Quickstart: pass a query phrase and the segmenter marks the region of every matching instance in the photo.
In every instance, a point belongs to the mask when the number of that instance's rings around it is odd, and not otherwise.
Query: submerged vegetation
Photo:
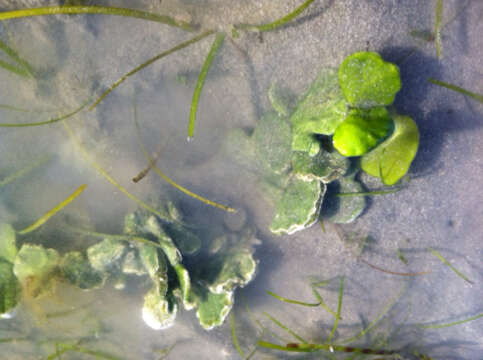
[[[273,190],[267,193],[275,203],[275,212],[270,229],[274,234],[291,234],[309,227],[318,220],[323,199],[327,197],[332,213],[327,219],[336,223],[348,223],[356,219],[365,208],[364,195],[379,195],[393,193],[394,189],[366,192],[355,178],[360,170],[380,179],[384,185],[395,185],[406,175],[418,149],[419,143],[419,132],[416,123],[409,117],[389,112],[384,106],[391,105],[401,85],[397,66],[383,61],[379,54],[371,52],[361,52],[349,55],[338,69],[322,69],[314,82],[298,103],[280,95],[284,92],[273,84],[268,95],[274,110],[261,117],[251,136],[240,129],[233,130],[226,140],[227,151],[236,160],[242,158],[242,165],[249,159],[248,168],[256,164],[255,170],[260,176],[265,186]],[[326,194],[327,185],[335,181],[339,184],[340,194]],[[349,158],[360,157],[360,166],[353,166]]]
[[[405,319],[402,323],[388,329],[381,321],[385,318],[391,318],[397,315],[394,309],[403,296],[407,293],[409,283],[404,283],[400,291],[379,313],[370,323],[362,323],[357,325],[361,330],[352,336],[340,338],[335,335],[343,313],[344,278],[342,276],[339,281],[337,304],[337,311],[334,317],[332,328],[324,343],[314,343],[308,341],[271,315],[264,314],[270,322],[293,338],[294,340],[281,345],[269,340],[268,336],[279,339],[279,336],[269,330],[250,315],[252,321],[251,325],[256,325],[259,329],[259,337],[249,336],[249,342],[253,343],[254,348],[247,357],[240,343],[236,320],[233,314],[231,321],[231,334],[234,347],[242,359],[249,359],[257,352],[267,353],[267,351],[305,353],[319,353],[322,358],[338,359],[337,355],[347,355],[351,353],[356,356],[364,358],[368,357],[372,359],[376,355],[384,355],[383,359],[414,359],[425,360],[434,359],[427,355],[424,350],[413,347],[409,344],[392,349],[391,342],[393,337],[404,328],[411,329],[416,327],[424,329],[439,329],[459,325],[482,318],[483,314],[478,314],[462,320],[447,323],[431,324],[408,324]],[[266,292],[270,295],[283,302],[294,305],[313,307],[319,305],[284,298],[272,292]],[[378,336],[368,336],[370,332],[374,333],[379,326],[381,328],[376,332],[384,334],[382,338],[376,340]],[[251,334],[252,330],[246,330],[247,334]],[[331,282],[324,282],[325,286]],[[297,312],[294,307],[292,311]],[[353,359],[354,357],[344,358]]]
[[[73,228],[74,232],[89,236],[100,237],[104,239],[82,251],[69,251],[61,256],[56,249],[46,249],[41,245],[35,245],[24,242],[17,250],[16,233],[9,224],[0,224],[0,260],[2,279],[0,285],[0,314],[7,317],[20,302],[22,289],[35,299],[49,290],[54,281],[62,281],[84,290],[92,290],[103,286],[108,279],[115,280],[117,288],[122,289],[127,276],[149,277],[151,283],[144,299],[143,318],[147,325],[156,330],[163,329],[173,325],[180,304],[187,310],[197,309],[196,314],[203,328],[208,329],[221,325],[232,307],[235,288],[247,285],[255,275],[257,263],[253,256],[254,248],[258,243],[254,229],[247,226],[236,232],[226,232],[221,228],[205,231],[182,225],[183,217],[172,201],[165,200],[167,207],[156,211],[165,214],[163,219],[172,219],[168,223],[142,209],[125,217],[124,235],[109,235]],[[50,211],[47,215],[17,234],[26,235],[47,221],[54,211]],[[81,186],[78,190],[55,208],[55,212],[75,198],[86,186]]]
[[[121,292],[132,278],[145,293],[141,313],[145,324],[155,330],[166,329],[173,325],[180,309],[195,310],[199,325],[206,330],[223,325],[234,305],[235,291],[251,282],[256,274],[259,261],[254,254],[259,242],[257,228],[245,219],[236,225],[203,226],[192,220],[195,210],[187,211],[167,196],[145,202],[134,195],[100,165],[69,125],[68,120],[88,109],[93,110],[113,91],[131,77],[157,61],[214,35],[210,49],[200,70],[193,92],[187,128],[188,141],[194,139],[199,103],[207,76],[227,37],[235,39],[245,32],[261,33],[280,29],[303,13],[315,0],[307,0],[287,15],[266,24],[233,24],[229,31],[204,28],[200,25],[145,11],[114,7],[66,5],[0,12],[0,21],[33,16],[69,14],[97,14],[130,17],[157,22],[193,34],[191,38],[152,57],[125,74],[99,94],[68,113],[37,122],[0,123],[5,128],[51,125],[61,122],[69,138],[83,157],[102,177],[140,207],[125,216],[122,234],[109,234],[71,224],[71,218],[60,221],[65,232],[91,240],[79,249],[64,251],[47,247],[35,231],[86,190],[86,183],[30,225],[19,231],[0,218],[0,316],[9,319],[24,300],[38,300],[61,284],[92,292],[109,284]],[[351,223],[364,212],[367,196],[392,194],[404,188],[408,173],[419,147],[419,129],[410,117],[397,114],[391,106],[401,86],[399,67],[386,61],[376,52],[363,51],[348,55],[337,69],[324,67],[302,97],[286,96],[284,89],[275,83],[267,90],[272,109],[261,117],[253,129],[232,129],[224,141],[223,154],[246,170],[256,174],[266,199],[275,208],[270,229],[275,234],[291,234],[309,227],[319,220],[324,231],[322,219],[337,224]],[[331,281],[311,285],[314,301],[292,299],[267,290],[270,297],[287,304],[325,310],[334,319],[324,339],[308,340],[272,315],[263,313],[266,319],[293,338],[292,342],[284,341],[255,318],[254,324],[260,328],[256,339],[250,334],[240,341],[234,312],[230,320],[233,344],[241,358],[250,359],[258,352],[277,351],[307,353],[319,352],[329,359],[352,354],[348,359],[381,355],[376,359],[432,359],[410,347],[391,347],[389,332],[380,343],[367,341],[367,336],[390,312],[406,292],[407,283],[371,322],[352,325],[362,329],[349,337],[340,336],[345,319],[343,300],[347,297],[347,276],[339,276],[337,290],[337,303],[325,302],[320,288]],[[135,109],[134,119],[139,140],[147,165],[132,181],[138,183],[152,170],[173,187],[190,197],[224,212],[240,214],[243,210],[216,202],[197,194],[172,180],[156,164],[160,151],[151,156],[143,143]],[[0,68],[20,77],[36,79],[37,71],[15,51],[15,45],[0,40],[0,51],[9,61],[0,60]],[[63,354],[71,352],[103,359],[119,359],[107,351],[95,350],[80,341],[56,341],[54,351],[46,359],[61,359]],[[438,60],[442,55],[441,39],[443,0],[436,0],[434,32],[415,31],[412,35],[434,41]],[[0,181],[0,189],[45,164],[51,157],[46,156]],[[373,264],[358,255],[357,261],[388,275],[414,277],[430,273],[394,271]],[[415,325],[423,329],[436,329],[459,325],[482,318],[482,313],[456,321]],[[428,81],[483,102],[483,96],[429,77]],[[427,249],[467,283],[474,283],[433,248]],[[358,178],[362,172],[380,181],[375,190],[366,190]],[[24,336],[0,338],[0,344],[30,339]],[[0,109],[18,111],[34,111],[1,104]],[[406,266],[408,261],[399,250],[399,258]],[[244,345],[251,340],[253,346],[245,352]],[[173,346],[159,352],[165,356]]]

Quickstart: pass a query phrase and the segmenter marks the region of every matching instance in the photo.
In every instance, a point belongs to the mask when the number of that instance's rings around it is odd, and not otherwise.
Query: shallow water
[[[427,76],[482,93],[483,53],[481,43],[483,3],[473,0],[443,31],[443,58],[438,62],[433,44],[413,39],[409,31],[433,28],[435,1],[343,1],[315,1],[296,22],[279,30],[259,35],[249,33],[225,42],[210,71],[201,97],[194,141],[185,142],[192,91],[212,39],[206,39],[143,70],[118,87],[92,112],[85,111],[67,121],[92,155],[117,181],[141,199],[152,201],[169,192],[206,226],[223,224],[223,213],[179,194],[152,173],[136,185],[130,179],[146,166],[132,118],[134,97],[143,140],[150,153],[162,149],[158,165],[176,181],[209,198],[239,208],[245,208],[262,241],[255,255],[260,260],[257,278],[245,288],[237,290],[235,310],[239,340],[247,354],[259,337],[245,305],[268,327],[288,342],[295,341],[263,316],[265,311],[311,342],[324,342],[332,329],[333,317],[322,309],[285,304],[265,294],[266,289],[286,297],[313,302],[309,279],[334,279],[320,291],[330,308],[337,308],[338,276],[345,276],[342,316],[335,339],[342,341],[364,329],[402,290],[402,296],[375,328],[352,344],[370,346],[385,341],[389,349],[411,348],[437,359],[478,359],[483,352],[483,320],[443,329],[420,329],[414,324],[457,321],[482,312],[482,191],[479,181],[483,175],[482,105],[457,93],[428,84]],[[255,126],[258,117],[270,107],[266,93],[271,83],[277,80],[298,95],[309,86],[322,66],[336,66],[352,51],[375,50],[400,66],[403,87],[394,104],[399,112],[413,116],[421,131],[421,148],[411,168],[409,186],[394,194],[372,197],[364,214],[353,224],[341,227],[343,232],[368,235],[372,240],[360,258],[382,268],[402,272],[432,271],[424,276],[405,277],[379,272],[357,259],[357,245],[343,242],[329,223],[324,234],[318,224],[293,236],[274,237],[268,230],[274,208],[264,199],[256,177],[220,156],[223,138],[230,128]],[[42,74],[37,80],[23,79],[0,68],[0,103],[36,110],[30,113],[0,110],[1,122],[34,122],[71,111],[146,59],[190,37],[185,32],[152,22],[112,16],[80,15],[30,18],[5,21],[16,50]],[[238,359],[231,337],[229,322],[207,333],[199,325],[193,311],[179,311],[175,326],[159,332],[147,328],[141,317],[142,297],[147,288],[135,279],[121,292],[111,286],[85,293],[61,284],[52,295],[39,301],[25,300],[12,320],[0,320],[0,338],[28,338],[14,343],[0,343],[0,359],[39,359],[55,352],[55,342],[72,343],[81,338],[89,338],[84,346],[109,352],[124,359],[156,359],[162,356],[154,351],[175,345],[167,359]],[[30,224],[85,182],[88,190],[28,239],[60,250],[81,249],[95,241],[58,231],[67,218],[107,233],[121,233],[123,218],[137,206],[96,172],[71,143],[60,122],[37,128],[0,128],[1,178],[49,153],[55,155],[47,164],[0,190],[0,221],[12,223],[17,230]],[[135,7],[171,15],[210,27],[228,29],[231,23],[262,23],[285,15],[301,1],[172,0],[90,2],[103,5]],[[466,283],[427,250],[428,246],[438,250],[475,284]],[[254,359],[319,358],[323,355],[289,356],[279,352],[259,351]],[[444,1],[443,23],[461,10],[463,1]],[[77,309],[61,317],[47,317],[48,313]],[[16,9],[19,2],[0,4],[1,10]],[[397,249],[403,251],[410,264],[406,265],[398,259]],[[90,358],[86,355],[68,353],[62,359]],[[30,7],[54,2],[30,1]],[[2,26],[0,40],[9,39]],[[266,335],[267,341],[285,343]],[[368,185],[375,185],[374,180],[363,178]]]

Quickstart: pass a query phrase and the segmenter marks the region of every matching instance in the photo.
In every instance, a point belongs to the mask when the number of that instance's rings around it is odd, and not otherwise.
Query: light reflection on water
[[[257,226],[264,244],[255,253],[261,264],[255,281],[236,295],[237,326],[242,347],[249,350],[255,341],[256,329],[244,305],[287,342],[295,340],[274,326],[261,314],[265,311],[313,342],[324,342],[332,327],[333,317],[322,309],[283,304],[265,294],[265,290],[309,302],[313,300],[309,278],[328,279],[346,276],[339,338],[349,337],[374,320],[407,282],[409,289],[362,343],[368,345],[381,341],[403,323],[451,321],[477,314],[481,295],[478,245],[481,232],[481,190],[475,185],[480,177],[481,131],[478,125],[482,107],[457,95],[425,85],[428,74],[476,90],[479,83],[471,69],[482,54],[476,47],[477,15],[482,6],[476,2],[444,31],[444,60],[436,63],[432,44],[423,44],[416,53],[402,64],[403,89],[395,104],[398,109],[414,117],[422,130],[422,147],[414,165],[414,177],[407,189],[391,195],[372,198],[365,215],[354,224],[344,228],[345,233],[369,234],[373,240],[362,255],[364,259],[387,269],[404,272],[431,270],[431,274],[408,279],[381,273],[358,261],[353,245],[342,244],[329,224],[324,235],[318,225],[291,237],[274,238],[268,231],[272,208],[263,198],[256,177],[233,163],[221,161],[222,137],[233,127],[253,127],[258,115],[268,109],[267,90],[272,81],[282,82],[299,95],[322,66],[335,66],[349,53],[363,49],[380,51],[393,62],[417,44],[408,34],[412,29],[432,28],[432,4],[360,1],[321,2],[297,25],[258,37],[252,34],[225,43],[208,78],[201,98],[195,138],[187,144],[186,134],[192,90],[211,41],[204,41],[149,67],[118,88],[93,112],[85,112],[68,121],[90,153],[109,173],[137,197],[151,201],[172,190],[151,173],[137,185],[130,181],[146,164],[133,123],[133,95],[136,91],[140,130],[148,151],[155,152],[161,143],[160,168],[178,182],[213,199],[248,209],[248,220]],[[70,111],[149,57],[186,39],[184,33],[152,23],[106,16],[61,16],[7,21],[8,30],[20,54],[42,72],[39,80],[24,80],[1,69],[0,103],[31,109]],[[54,342],[73,342],[83,339],[79,346],[98,349],[129,359],[156,359],[155,351],[175,345],[171,357],[190,359],[236,358],[228,324],[208,333],[199,327],[194,312],[180,311],[175,325],[162,333],[150,330],[141,320],[142,295],[147,289],[141,280],[131,280],[123,291],[113,290],[112,284],[101,290],[82,292],[60,283],[47,297],[39,301],[25,300],[14,319],[0,321],[0,338],[19,338],[17,343],[0,343],[2,359],[45,357],[55,351]],[[88,183],[88,191],[27,240],[63,250],[82,249],[96,240],[58,231],[66,219],[109,233],[122,233],[123,216],[137,207],[89,166],[71,144],[61,124],[35,128],[0,129],[1,177],[49,153],[55,157],[46,165],[0,190],[0,219],[20,229],[34,221],[80,184]],[[483,332],[481,321],[439,331],[406,326],[389,340],[390,348],[410,345],[437,358],[475,358],[482,345],[479,340]],[[298,1],[275,5],[271,2],[204,1],[200,4],[175,0],[162,3],[169,11],[211,25],[215,18],[227,23],[246,18],[254,23],[267,21],[297,5]],[[221,214],[176,193],[190,213],[206,225],[223,223]],[[476,283],[468,285],[426,251],[427,245],[435,248],[446,256]],[[51,115],[0,110],[1,122],[39,121]],[[320,290],[325,302],[334,310],[337,303],[338,279]],[[455,1],[445,4],[445,14],[455,13],[459,6]],[[397,250],[402,248],[411,265],[405,266],[397,257]],[[157,4],[145,2],[146,9],[161,9]],[[7,38],[4,27],[0,33],[2,41]],[[270,355],[280,359],[281,352]]]

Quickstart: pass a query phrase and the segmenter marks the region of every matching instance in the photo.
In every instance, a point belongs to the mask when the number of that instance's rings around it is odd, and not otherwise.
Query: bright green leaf
[[[389,185],[393,185],[406,174],[417,152],[419,143],[419,131],[417,125],[409,116],[394,116],[394,122],[395,128],[391,136],[372,151],[364,155],[361,159],[361,167],[368,174],[381,178],[384,184]]]
[[[365,154],[377,145],[381,140],[387,136],[392,126],[392,122],[386,109],[382,107],[377,107],[369,110],[352,110],[347,117],[344,122],[339,125],[334,134],[333,139],[333,144],[340,154],[347,156],[359,156]]]

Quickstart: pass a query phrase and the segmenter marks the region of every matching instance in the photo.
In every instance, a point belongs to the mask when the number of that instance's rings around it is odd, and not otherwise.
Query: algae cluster
[[[1,224],[0,229],[0,270],[2,274],[0,286],[0,312],[3,318],[10,315],[21,299],[22,288],[35,298],[48,291],[54,281],[64,281],[83,290],[92,290],[102,287],[109,281],[122,291],[127,277],[143,277],[147,289],[141,314],[145,323],[153,329],[165,329],[174,323],[178,309],[182,306],[187,310],[195,309],[201,326],[206,329],[221,325],[233,306],[235,289],[247,285],[256,274],[257,261],[254,257],[255,246],[259,243],[254,229],[243,224],[232,231],[224,227],[211,230],[207,232],[182,223],[182,213],[168,200],[165,208],[160,209],[171,221],[163,220],[143,210],[139,210],[126,216],[125,221],[124,235],[113,235],[93,233],[86,230],[72,229],[80,233],[105,238],[82,251],[70,251],[62,255],[56,250],[26,242],[17,250],[15,230],[8,224]]]
[[[328,68],[322,69],[307,93],[296,103],[276,85],[272,85],[268,95],[274,109],[259,120],[251,135],[237,128],[230,134],[226,142],[227,152],[244,166],[249,167],[260,175],[265,186],[271,190],[267,192],[275,203],[275,210],[270,230],[276,234],[291,234],[309,227],[318,220],[322,202],[327,196],[330,209],[327,219],[336,223],[348,223],[357,218],[364,210],[365,204],[362,185],[355,178],[360,169],[373,176],[379,177],[385,185],[394,185],[406,174],[419,146],[419,133],[416,124],[408,117],[390,113],[385,106],[390,105],[401,86],[398,67],[393,64],[383,61],[379,54],[371,52],[360,52],[348,56],[338,69]],[[327,184],[336,181],[342,194],[350,193],[362,195],[333,200],[334,193],[326,195]],[[360,156],[360,163],[351,162],[350,158]]]

